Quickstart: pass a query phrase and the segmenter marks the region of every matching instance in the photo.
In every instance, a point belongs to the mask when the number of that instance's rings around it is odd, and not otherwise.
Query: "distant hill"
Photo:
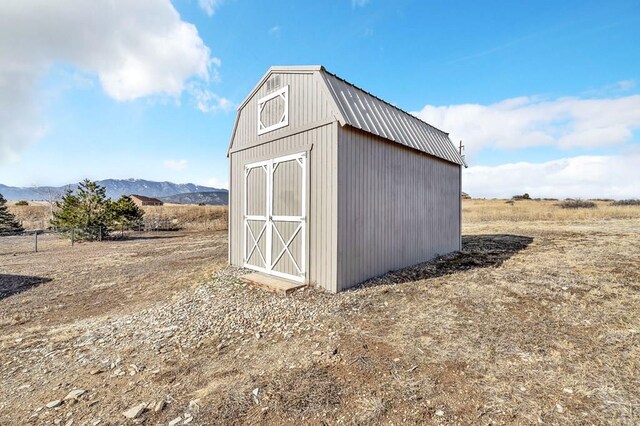
[[[179,194],[202,193],[222,193],[226,194],[228,190],[203,186],[190,183],[184,184],[178,184],[170,182],[158,182],[139,179],[107,179],[96,182],[106,188],[106,195],[114,200],[122,195],[136,194],[159,198],[172,196]],[[76,189],[77,184],[73,184],[56,187],[45,186],[39,187],[12,187],[0,184],[0,192],[7,200],[47,200],[51,198],[51,194],[62,194],[66,188]]]
[[[217,190],[215,191],[185,193],[173,195],[165,197],[160,197],[161,200],[167,203],[186,204],[195,204],[218,205],[228,205],[228,190]]]

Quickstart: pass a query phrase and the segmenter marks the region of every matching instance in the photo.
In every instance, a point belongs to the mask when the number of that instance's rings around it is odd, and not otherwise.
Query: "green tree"
[[[75,193],[71,189],[66,190],[61,201],[56,202],[57,211],[53,212],[52,226],[59,228],[67,234],[73,233],[77,240],[95,240],[102,237],[107,236],[113,222],[111,212],[111,202],[106,196],[106,189],[95,182],[86,179],[79,183]]]
[[[141,224],[144,216],[144,211],[136,205],[129,195],[123,195],[116,201],[111,203],[110,207],[111,213],[111,217],[114,223],[115,224],[126,227],[134,227]]]
[[[12,213],[8,211],[8,207],[6,205],[7,200],[0,193],[0,234],[6,233],[21,232],[23,231],[23,228]]]

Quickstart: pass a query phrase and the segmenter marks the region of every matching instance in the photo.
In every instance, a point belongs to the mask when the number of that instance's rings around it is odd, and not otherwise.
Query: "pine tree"
[[[7,200],[0,193],[0,234],[8,233],[21,232],[23,231],[23,227],[21,225],[16,219],[14,215],[8,211],[8,207],[6,205]]]
[[[95,182],[86,179],[79,183],[75,193],[68,189],[62,197],[62,201],[56,202],[57,211],[53,213],[52,226],[60,229],[68,234],[73,233],[76,239],[94,240],[107,235],[111,227],[112,222],[110,206],[111,202],[106,196],[106,189]]]
[[[116,202],[111,202],[110,208],[113,216],[111,216],[115,223],[125,227],[137,226],[141,224],[144,216],[144,211],[136,205],[129,195],[122,195]]]

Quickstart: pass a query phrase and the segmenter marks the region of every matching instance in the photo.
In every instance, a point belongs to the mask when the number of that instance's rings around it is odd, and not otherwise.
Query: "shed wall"
[[[231,151],[242,147],[270,141],[274,138],[286,136],[292,132],[314,124],[326,124],[327,119],[333,121],[335,112],[334,104],[324,83],[317,72],[286,73],[272,73],[270,78],[279,78],[281,84],[277,87],[289,86],[289,125],[258,136],[258,103],[259,99],[269,94],[266,81],[247,102],[239,112],[231,146]]]
[[[340,127],[338,131],[338,259],[337,271],[338,290],[344,290],[370,278],[397,269],[426,261],[437,255],[451,252],[460,249],[460,166],[399,145],[370,134],[347,127]]]
[[[336,270],[337,233],[337,121],[329,124],[239,151],[230,153],[229,246],[230,263],[237,266],[243,266],[243,202],[244,198],[243,177],[244,166],[250,163],[303,151],[311,148],[308,154],[308,214],[307,225],[308,245],[306,262],[309,281],[332,292],[337,292]],[[296,114],[290,109],[290,113],[292,117]],[[249,200],[249,203],[260,202]]]

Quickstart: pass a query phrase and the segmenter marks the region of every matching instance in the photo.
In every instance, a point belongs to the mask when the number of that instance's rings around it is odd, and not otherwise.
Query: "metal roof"
[[[448,133],[434,127],[405,111],[361,89],[321,67],[320,71],[323,75],[325,80],[341,114],[345,124],[448,161],[462,165],[466,164],[449,138]]]
[[[161,199],[146,196],[135,194],[131,194],[130,197],[134,197],[139,199],[140,201],[147,202],[163,203]]]
[[[304,66],[271,66],[251,92],[238,107],[239,112],[257,92],[272,73],[319,73],[326,85],[327,91],[334,102],[340,124],[350,126],[445,160],[457,164],[466,166],[464,159],[452,143],[447,133],[425,122],[411,114],[381,99],[328,71],[322,65],[308,65]],[[227,155],[229,155],[238,120],[238,114]]]

